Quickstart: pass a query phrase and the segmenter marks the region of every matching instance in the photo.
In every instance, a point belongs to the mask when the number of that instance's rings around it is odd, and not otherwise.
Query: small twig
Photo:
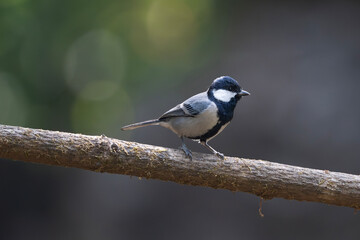
[[[262,208],[264,199],[261,197],[260,196],[259,207],[258,211],[260,216],[263,217],[264,217],[264,215],[262,211]]]

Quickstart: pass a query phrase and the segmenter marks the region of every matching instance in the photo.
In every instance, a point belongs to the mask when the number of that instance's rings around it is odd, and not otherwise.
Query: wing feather
[[[168,118],[177,117],[194,117],[203,111],[207,108],[208,108],[211,103],[207,96],[207,95],[208,94],[205,92],[198,94],[186,100],[182,103],[176,106],[163,114],[159,119],[160,120],[164,120]]]
[[[160,116],[159,120],[163,120],[168,118],[177,117],[190,117],[192,116],[186,113],[185,112],[181,107],[180,104],[166,112],[161,116]]]

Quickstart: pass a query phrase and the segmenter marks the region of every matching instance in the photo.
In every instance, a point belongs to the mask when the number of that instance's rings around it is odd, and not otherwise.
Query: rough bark
[[[360,176],[343,173],[305,168],[281,164],[267,161],[230,157],[221,160],[214,156],[207,154],[193,153],[193,161],[185,158],[183,152],[178,150],[113,139],[105,136],[91,136],[61,132],[0,125],[0,158],[36,163],[67,167],[74,167],[94,171],[122,174],[174,182],[182,184],[202,186],[252,193],[265,199],[278,198],[317,202],[360,209]]]

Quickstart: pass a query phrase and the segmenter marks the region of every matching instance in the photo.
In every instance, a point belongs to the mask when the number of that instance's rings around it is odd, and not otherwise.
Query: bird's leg
[[[181,147],[179,148],[183,150],[187,158],[188,157],[191,161],[192,159],[192,154],[191,150],[189,150],[185,144],[184,139],[184,137],[181,137],[182,143]]]
[[[201,144],[206,147],[214,154],[219,157],[219,158],[224,159],[224,154],[221,153],[217,151],[213,148],[205,141],[200,141],[200,145]]]

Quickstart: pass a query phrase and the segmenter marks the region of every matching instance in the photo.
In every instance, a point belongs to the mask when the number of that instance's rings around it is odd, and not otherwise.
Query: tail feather
[[[160,121],[159,119],[152,119],[154,120],[150,120],[141,122],[128,125],[121,128],[121,130],[131,130],[142,127],[153,125],[157,125],[161,122]]]

